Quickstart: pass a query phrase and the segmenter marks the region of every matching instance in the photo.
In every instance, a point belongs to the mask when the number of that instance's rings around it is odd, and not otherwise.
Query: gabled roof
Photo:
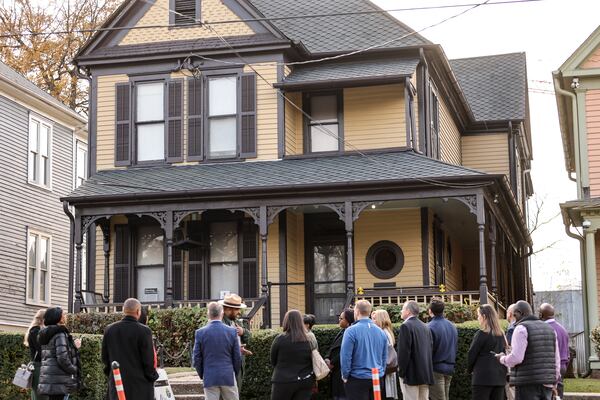
[[[86,181],[66,198],[72,203],[94,199],[104,199],[188,195],[206,195],[232,192],[239,193],[273,189],[286,190],[299,190],[303,188],[326,188],[338,185],[346,187],[355,184],[367,184],[380,185],[386,183],[412,182],[434,178],[438,180],[471,177],[486,177],[485,173],[435,160],[407,150],[394,152],[363,155],[345,155],[309,158],[288,159],[272,161],[242,162],[205,164],[182,166],[168,166],[100,171]]]
[[[527,120],[527,114],[528,92],[525,53],[510,53],[506,54],[450,60],[450,65],[458,80],[459,84],[467,99],[476,121]]]
[[[294,69],[291,74],[285,77],[283,81],[276,84],[273,86],[289,89],[296,87],[301,88],[312,87],[322,85],[328,86],[345,83],[356,85],[366,82],[372,83],[376,81],[389,82],[394,79],[401,80],[413,74],[419,62],[419,58],[406,58],[390,57],[392,58],[336,62],[309,64],[305,66],[300,66]]]
[[[271,21],[277,28],[293,41],[302,42],[310,53],[333,53],[361,49],[376,45],[383,45],[377,48],[396,48],[420,46],[432,43],[419,34],[414,34],[414,30],[387,13],[341,15],[326,17],[316,17]],[[378,7],[368,0],[248,0],[267,18],[321,14],[380,11]]]
[[[586,61],[589,56],[600,46],[600,24],[594,31],[573,53],[561,66],[558,70],[565,76],[571,76],[574,71],[579,69],[582,63]]]
[[[65,113],[69,116],[78,120],[84,124],[87,120],[72,109],[64,104],[60,101],[37,86],[25,77],[14,70],[4,63],[0,61],[0,80],[3,80],[7,82],[11,85],[37,98],[59,110]]]

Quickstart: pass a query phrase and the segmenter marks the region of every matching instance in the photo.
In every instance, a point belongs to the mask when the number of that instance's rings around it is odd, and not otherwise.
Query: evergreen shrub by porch
[[[281,332],[277,330],[263,330],[254,332],[248,347],[254,354],[246,358],[246,371],[243,382],[241,398],[245,400],[270,400],[270,394],[272,369],[270,363],[270,350],[273,340]],[[450,398],[458,400],[469,400],[471,396],[471,378],[467,371],[467,354],[472,340],[478,329],[478,324],[475,320],[457,325],[459,338],[455,373],[452,380],[450,392]],[[326,354],[331,343],[339,330],[338,326],[330,325],[314,326],[313,331],[319,343],[319,350],[322,355]],[[319,382],[319,399],[329,399],[329,377]],[[396,335],[399,324],[395,324]]]
[[[596,354],[600,356],[600,325],[591,330],[590,334],[590,338],[594,345],[594,350]]]
[[[205,325],[207,321],[206,314],[206,309],[198,307],[191,308],[155,309],[148,310],[148,325],[151,329],[156,340],[157,351],[163,356],[164,365],[171,367],[189,366],[191,362],[191,351],[193,343],[195,330]],[[122,313],[79,313],[68,315],[67,326],[71,332],[94,334],[102,335],[107,326],[124,318]]]
[[[106,382],[101,357],[101,336],[95,335],[87,335],[73,334],[83,340],[80,350],[83,386],[80,391],[70,397],[77,400],[105,400]],[[22,364],[27,364],[30,360],[29,349],[23,345],[23,334],[17,333],[6,333],[0,332],[0,399],[25,400],[30,398],[27,393],[11,383],[17,368]]]
[[[472,305],[452,303],[445,303],[445,317],[449,320],[457,324],[477,319],[477,305]],[[383,309],[387,311],[393,324],[402,322],[401,313],[402,305],[384,305],[375,307],[375,309]],[[419,318],[426,323],[430,318],[427,310],[428,304],[419,304],[421,312],[420,311]]]

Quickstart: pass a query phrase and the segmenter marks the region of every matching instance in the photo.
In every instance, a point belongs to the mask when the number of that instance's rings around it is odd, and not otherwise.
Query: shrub
[[[590,338],[594,345],[594,350],[596,354],[600,356],[600,325],[591,330],[590,334]]]
[[[445,317],[449,320],[457,324],[477,319],[477,315],[476,311],[477,305],[472,305],[452,303],[445,303]],[[379,309],[383,309],[387,311],[390,316],[391,321],[394,323],[398,323],[402,322],[401,313],[402,305],[383,305],[374,308]],[[429,319],[429,315],[427,310],[428,304],[419,304],[421,312],[420,311],[419,318],[426,323]]]
[[[91,334],[102,334],[107,326],[122,319],[124,315],[120,312],[107,313],[95,312],[89,313],[67,314],[66,327],[72,332]]]
[[[101,358],[101,337],[96,335],[80,335],[76,334],[73,336],[82,338],[82,345],[80,350],[83,386],[79,392],[69,398],[85,400],[102,400],[105,398],[106,384]],[[29,349],[22,344],[23,340],[23,335],[18,333],[0,333],[0,399],[6,399],[17,400],[30,398],[27,393],[11,383],[16,369],[22,364],[27,364],[30,360]]]

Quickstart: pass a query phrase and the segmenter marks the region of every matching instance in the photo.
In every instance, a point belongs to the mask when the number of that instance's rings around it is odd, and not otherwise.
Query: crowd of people
[[[335,400],[370,400],[374,398],[374,368],[379,374],[381,399],[398,399],[401,391],[403,400],[448,400],[455,367],[458,342],[458,333],[455,325],[444,317],[445,303],[436,297],[428,306],[430,322],[426,324],[419,319],[420,309],[416,302],[408,301],[403,304],[401,315],[403,322],[395,335],[390,317],[385,310],[374,310],[367,300],[358,300],[353,309],[344,309],[339,316],[339,331],[324,356],[324,362],[329,369],[331,397]],[[509,324],[505,334],[495,309],[487,304],[477,307],[477,317],[480,328],[475,335],[468,352],[468,371],[471,375],[472,398],[478,400],[550,400],[555,396],[562,396],[562,379],[569,361],[568,333],[554,318],[554,308],[549,304],[542,304],[536,317],[527,301],[519,301],[506,309]],[[253,354],[246,348],[251,332],[239,323],[238,318],[245,305],[238,295],[230,294],[222,300],[207,304],[208,324],[196,331],[193,352],[193,366],[202,380],[207,400],[239,400],[244,372],[244,358]],[[123,303],[123,319],[106,327],[102,343],[102,359],[108,380],[108,399],[118,399],[118,391],[125,391],[128,400],[150,400],[154,398],[154,382],[158,379],[156,354],[151,331],[145,324],[146,317],[140,302],[132,297]],[[59,307],[38,311],[23,341],[29,347],[34,368],[31,396],[33,400],[65,400],[81,386],[80,339],[74,339],[65,326],[65,315]],[[289,310],[282,321],[282,332],[273,341],[270,353],[270,361],[273,368],[271,392],[271,400],[308,400],[315,397],[317,390],[314,362],[318,349],[317,339],[311,330],[316,322],[314,315],[303,315],[297,310]],[[120,365],[121,381],[115,382],[112,369],[114,360]]]

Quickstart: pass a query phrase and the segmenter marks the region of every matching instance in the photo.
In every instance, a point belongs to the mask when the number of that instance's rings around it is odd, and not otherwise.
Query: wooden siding
[[[422,285],[421,225],[420,209],[405,209],[403,210],[384,210],[364,211],[356,222],[354,235],[355,259],[355,277],[356,287],[373,287],[375,282],[395,282],[397,286],[418,286]],[[375,243],[381,240],[390,240],[397,244],[403,251],[405,260],[403,269],[395,278],[385,280],[377,278],[370,273],[366,266],[366,257],[368,249]]]
[[[277,107],[278,97],[277,90],[258,76],[257,77],[256,83],[257,87],[257,158],[248,160],[272,160],[278,158],[278,138]],[[277,63],[267,63],[253,66],[256,71],[269,82],[277,82]],[[252,69],[246,66],[243,72],[253,72]]]
[[[440,106],[440,148],[441,160],[456,165],[461,165],[462,160],[461,153],[461,135],[444,100],[441,98],[439,102]]]
[[[393,85],[375,86],[344,89],[344,138],[346,142],[345,150],[350,151],[357,149],[364,150],[406,146],[405,106],[404,101],[404,85],[400,84]]]
[[[482,134],[462,137],[462,164],[466,167],[493,174],[502,174],[509,175],[509,164],[508,137],[506,133],[499,133],[497,134]]]
[[[286,155],[296,155],[303,154],[303,116],[301,112],[288,102],[291,101],[295,105],[302,108],[302,98],[301,94],[296,92],[297,93],[287,93],[286,97],[290,100],[285,102],[285,139]]]
[[[163,27],[157,28],[138,29],[130,30],[120,42],[119,45],[127,45],[179,40],[210,38],[218,36],[212,30],[199,26],[192,27],[172,28]],[[239,16],[235,13],[219,0],[201,0],[201,20],[206,21],[229,21],[240,20]],[[169,25],[169,0],[156,0],[150,8],[138,22],[135,26],[142,26],[165,25]],[[251,35],[255,32],[244,22],[218,25],[214,28],[220,36],[228,37],[230,36]]]
[[[104,170],[115,169],[115,98],[116,100],[115,83],[128,82],[129,79],[127,75],[119,74],[121,75],[114,75],[98,76],[98,83],[97,126],[97,171]]]
[[[450,258],[446,249],[446,262],[445,264],[446,268],[445,273],[447,290],[465,290],[462,286],[463,251],[462,247],[458,241],[451,236],[447,236],[449,239],[452,253]]]
[[[305,282],[304,253],[304,215],[291,212],[287,212],[287,268],[288,274],[287,278],[288,282]],[[296,285],[288,287],[288,309],[296,309],[305,312],[305,286]]]
[[[600,196],[600,90],[588,90],[586,94],[585,104],[588,150],[589,174],[589,178],[591,197],[596,197]]]
[[[581,68],[586,69],[600,68],[600,47],[599,47],[594,50],[594,52],[581,64]]]
[[[67,308],[68,272],[69,220],[63,211],[59,198],[67,195],[73,190],[73,132],[57,123],[53,123],[51,155],[52,191],[44,189],[27,183],[28,177],[28,140],[29,110],[0,94],[0,193],[0,277],[0,324],[28,325],[39,306],[26,304],[27,228],[51,234],[50,304]]]

